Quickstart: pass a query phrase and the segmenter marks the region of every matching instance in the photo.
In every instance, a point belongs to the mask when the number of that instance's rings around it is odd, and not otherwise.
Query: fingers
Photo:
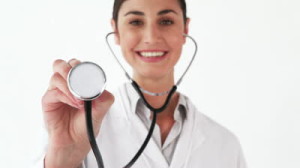
[[[68,63],[66,61],[59,59],[57,60],[55,60],[53,64],[53,69],[54,73],[51,78],[50,81],[48,91],[55,90],[57,92],[53,91],[58,95],[56,96],[60,96],[54,101],[59,101],[61,98],[64,104],[65,103],[71,106],[76,107],[80,106],[84,103],[83,102],[75,98],[70,91],[68,87],[67,81],[67,77],[70,70],[72,70],[70,69],[81,62],[75,59],[71,59]],[[53,102],[54,100],[53,98],[53,100],[51,99]]]
[[[53,66],[53,71],[54,73],[50,81],[50,85],[49,88],[50,90],[55,88],[57,87],[64,93],[68,96],[68,97],[73,98],[73,96],[70,92],[67,86],[67,79],[69,71],[75,66],[80,63],[80,61],[75,59],[72,59],[68,61],[68,64],[66,61],[59,59],[58,59],[54,61]]]
[[[78,60],[76,59],[72,59],[68,61],[68,64],[72,66],[73,67],[79,64],[80,63],[82,63]]]
[[[74,59],[72,59],[67,62],[59,59],[54,61],[53,65],[53,69],[54,73],[51,78],[49,88],[45,95],[43,99],[43,102],[47,104],[48,103],[53,104],[61,102],[67,104],[72,107],[79,108],[83,107],[83,101],[76,99],[72,94],[69,89],[67,84],[67,80],[68,74],[72,67],[77,66],[80,62],[81,61]],[[93,103],[93,119],[97,121],[100,121],[113,103],[114,101],[114,97],[112,94],[105,90],[101,95],[101,96],[94,100]]]
[[[59,59],[58,59],[54,61],[53,66],[53,71],[54,73],[58,72],[66,81],[67,79],[67,77],[70,70],[75,66],[80,63],[80,61],[76,59],[72,59],[67,62],[63,60]]]
[[[67,85],[67,81],[57,72],[55,72],[51,78],[49,88],[48,90],[58,89],[75,104],[79,102],[72,94],[69,89]]]
[[[53,64],[53,72],[56,73],[56,72],[60,74],[66,81],[67,79],[68,74],[72,67],[72,66],[65,61],[60,59],[56,60],[55,60]]]
[[[46,112],[50,111],[54,111],[61,107],[59,104],[59,103],[64,104],[66,104],[72,107],[77,108],[83,108],[81,107],[80,107],[72,101],[71,101],[69,97],[68,97],[62,92],[57,88],[56,89],[50,90],[47,91],[44,95],[42,99],[42,103],[43,111]]]

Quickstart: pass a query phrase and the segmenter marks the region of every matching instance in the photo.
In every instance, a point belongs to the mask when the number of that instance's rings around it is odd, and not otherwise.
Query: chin
[[[164,78],[170,75],[173,75],[170,73],[168,73],[163,70],[157,68],[153,69],[145,70],[145,67],[142,72],[141,70],[139,74],[140,75],[144,78],[149,79],[154,79],[156,80]]]

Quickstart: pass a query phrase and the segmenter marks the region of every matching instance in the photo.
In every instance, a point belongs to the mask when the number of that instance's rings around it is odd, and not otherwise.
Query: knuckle
[[[64,61],[59,61],[56,63],[55,64],[53,68],[53,71],[56,72],[60,73],[62,77],[65,77],[66,78],[68,74],[72,67],[70,66],[72,65],[70,65]]]
[[[71,68],[69,64],[65,63],[67,64],[64,64],[61,68],[61,70],[63,74],[62,75],[66,76],[69,72]]]
[[[49,90],[53,90],[58,87],[59,89],[60,87],[60,86],[64,84],[64,80],[61,75],[57,72],[53,74],[50,80],[49,85]]]
[[[60,95],[61,94],[59,90],[57,89],[59,88],[54,88],[54,89],[46,91],[44,95],[42,97],[41,102],[43,106],[47,105],[48,103],[49,98],[54,96],[56,97]]]
[[[55,88],[55,89],[51,91],[54,96],[61,96],[62,94],[62,92],[57,88]]]
[[[68,88],[66,80],[58,73],[57,72],[53,74],[50,84],[52,87],[53,88],[59,88],[62,92],[67,93],[68,93]]]
[[[61,75],[57,72],[56,72],[52,75],[51,80],[52,82],[56,82],[60,80],[61,79]]]

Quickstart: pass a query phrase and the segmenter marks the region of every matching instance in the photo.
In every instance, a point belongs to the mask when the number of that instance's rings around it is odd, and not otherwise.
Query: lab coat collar
[[[127,90],[128,100],[130,104],[130,107],[134,108],[130,110],[132,111],[130,112],[135,112],[136,110],[137,104],[140,98],[139,94],[136,91],[131,84],[132,83],[127,83],[126,82],[125,87],[126,92]]]
[[[125,86],[125,90],[128,92],[127,95],[131,95],[128,98],[130,105],[130,107],[133,107],[132,112],[136,113],[137,106],[141,99],[137,92],[136,91],[130,83],[126,83]],[[183,94],[179,93],[179,100],[177,105],[176,108],[177,109],[181,112],[179,113],[174,113],[174,118],[177,122],[181,117],[184,121],[185,120],[187,116],[186,112],[187,112],[186,108],[187,104],[185,97]]]

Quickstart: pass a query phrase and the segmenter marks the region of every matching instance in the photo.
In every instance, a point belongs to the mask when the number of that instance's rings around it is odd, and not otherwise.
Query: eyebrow
[[[162,15],[170,13],[173,13],[177,15],[177,12],[173,11],[175,10],[169,9],[165,9],[167,10],[163,10],[159,12],[158,11],[158,15]]]
[[[144,13],[139,11],[131,11],[127,12],[124,16],[130,15],[130,14],[142,16],[144,15]]]
[[[159,15],[164,15],[169,13],[173,13],[177,15],[177,12],[173,11],[175,10],[170,9],[167,9],[160,11],[156,14]],[[145,14],[143,12],[139,11],[131,11],[127,12],[124,16],[130,15],[131,14],[135,15],[144,16]]]

